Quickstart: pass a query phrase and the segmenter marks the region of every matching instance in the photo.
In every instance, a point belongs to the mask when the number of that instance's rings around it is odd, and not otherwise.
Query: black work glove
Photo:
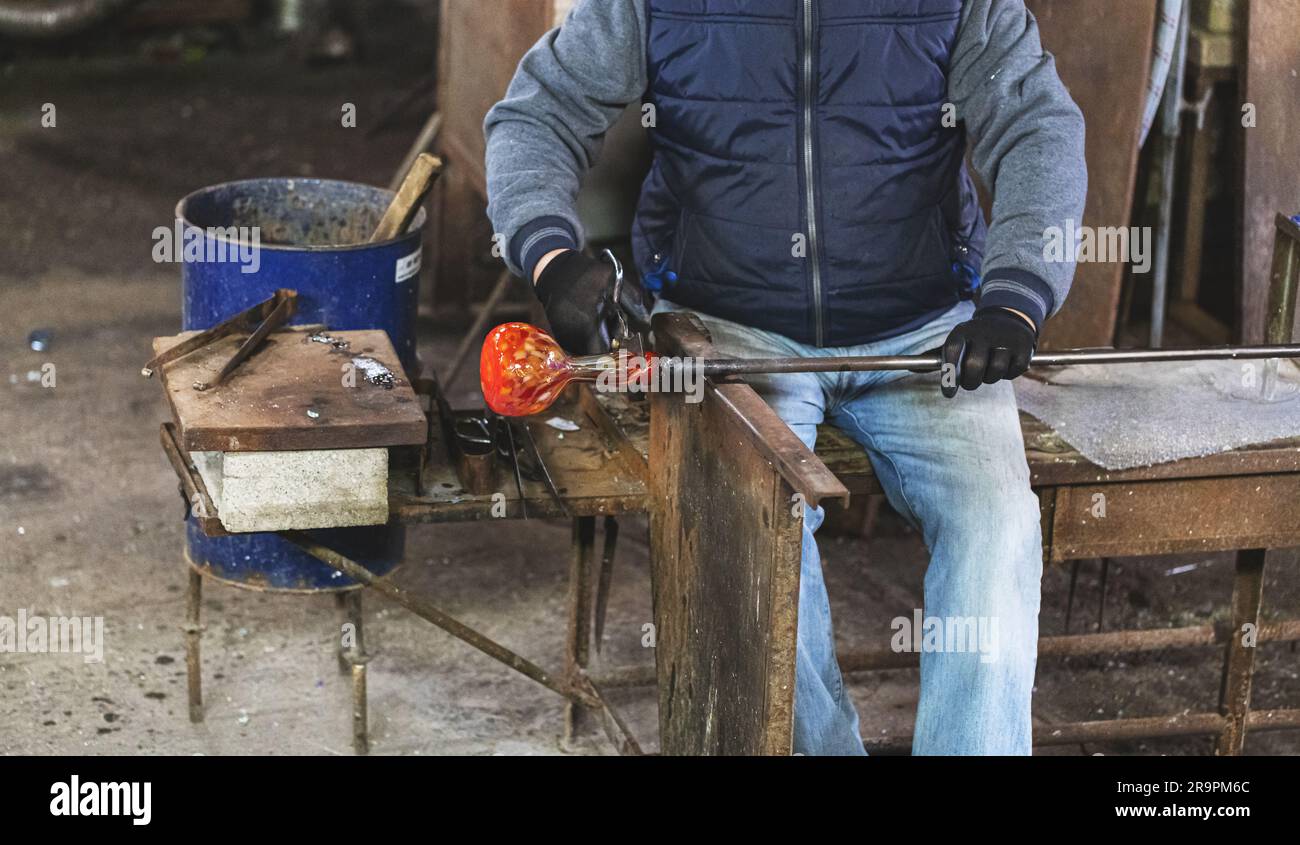
[[[941,358],[944,368],[943,395],[948,398],[956,397],[959,386],[970,392],[982,385],[1019,377],[1027,370],[1036,347],[1038,333],[1024,317],[998,306],[977,311],[972,319],[955,327],[942,347]],[[955,367],[955,384],[949,374],[948,365]]]
[[[610,345],[607,324],[613,313],[610,304],[613,282],[613,268],[609,263],[591,258],[580,251],[568,250],[554,257],[542,272],[535,286],[535,293],[543,306],[554,336],[564,350],[571,355],[599,354],[609,351]]]

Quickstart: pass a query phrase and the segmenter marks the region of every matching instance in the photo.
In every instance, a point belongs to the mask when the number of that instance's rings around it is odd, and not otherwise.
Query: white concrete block
[[[299,530],[384,524],[388,519],[388,450],[384,448],[348,450],[317,450],[282,452],[192,452],[191,458],[205,484],[223,525],[232,532]]]

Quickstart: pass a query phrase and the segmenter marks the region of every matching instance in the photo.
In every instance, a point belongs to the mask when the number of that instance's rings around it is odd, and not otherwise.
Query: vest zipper
[[[824,342],[822,303],[822,286],[816,204],[816,170],[814,154],[813,116],[814,60],[814,0],[803,0],[803,86],[803,152],[805,173],[809,255],[812,261],[813,294],[815,315],[815,345],[821,347]]]

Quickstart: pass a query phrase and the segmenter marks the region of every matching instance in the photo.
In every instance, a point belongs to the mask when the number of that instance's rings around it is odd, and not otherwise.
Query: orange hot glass
[[[554,402],[571,381],[597,381],[605,372],[617,376],[616,385],[640,378],[645,375],[656,356],[649,352],[641,359],[631,359],[641,366],[629,367],[627,373],[616,374],[620,362],[611,354],[568,357],[549,333],[525,323],[512,322],[498,326],[489,333],[482,348],[480,363],[481,386],[488,407],[497,414],[509,417],[528,416],[542,412]]]

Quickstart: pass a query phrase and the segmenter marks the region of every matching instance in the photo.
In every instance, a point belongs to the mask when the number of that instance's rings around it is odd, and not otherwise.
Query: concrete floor
[[[75,655],[0,655],[0,754],[349,754],[349,686],[336,667],[337,615],[330,597],[274,596],[209,584],[204,600],[206,722],[195,726],[186,717],[181,620],[184,606],[183,527],[174,477],[157,444],[157,426],[168,416],[157,386],[137,374],[153,338],[179,328],[178,272],[150,261],[152,228],[169,224],[177,198],[204,184],[256,175],[316,175],[385,183],[416,129],[411,124],[367,140],[363,129],[411,78],[390,68],[328,70],[304,75],[269,58],[216,56],[192,66],[159,69],[141,61],[104,60],[0,67],[0,435],[0,615],[91,615],[105,618],[106,660],[88,665]],[[596,734],[562,748],[560,700],[380,598],[366,597],[374,754],[604,754],[610,747]],[[550,668],[562,663],[568,525],[533,521],[506,525],[423,527],[411,531],[401,580],[469,623]],[[1042,665],[1035,712],[1045,723],[1213,708],[1220,676],[1217,651],[1181,651],[1122,660],[1100,658]],[[841,644],[873,645],[889,634],[888,620],[918,606],[926,555],[918,540],[888,516],[872,540],[827,533],[822,542]],[[1232,561],[1213,556],[1120,562],[1111,571],[1106,608],[1107,628],[1200,624],[1226,613]],[[654,655],[639,644],[651,607],[643,522],[625,526],[604,650],[610,665],[651,664]],[[897,731],[911,721],[917,673],[897,671],[852,679],[866,731]],[[1290,647],[1263,646],[1255,692],[1257,706],[1300,706],[1300,660]],[[1267,576],[1267,612],[1277,616],[1300,616],[1296,559],[1280,554]],[[1207,739],[1064,747],[1042,753],[1204,754],[1212,748]],[[616,698],[644,745],[655,749],[654,693],[642,689]],[[1044,576],[1043,632],[1063,632],[1067,573],[1057,568]],[[1082,632],[1097,611],[1097,564],[1083,565],[1073,631]],[[1300,731],[1251,736],[1251,753],[1300,753]],[[46,354],[29,351],[24,338],[35,327],[54,330],[53,346]],[[361,129],[341,130],[337,114],[344,100],[358,104]],[[52,362],[58,382],[51,389],[27,378]],[[40,106],[57,104],[58,128],[40,128]],[[455,340],[431,339],[425,354],[445,352]],[[472,401],[472,385],[460,384],[458,397]]]

